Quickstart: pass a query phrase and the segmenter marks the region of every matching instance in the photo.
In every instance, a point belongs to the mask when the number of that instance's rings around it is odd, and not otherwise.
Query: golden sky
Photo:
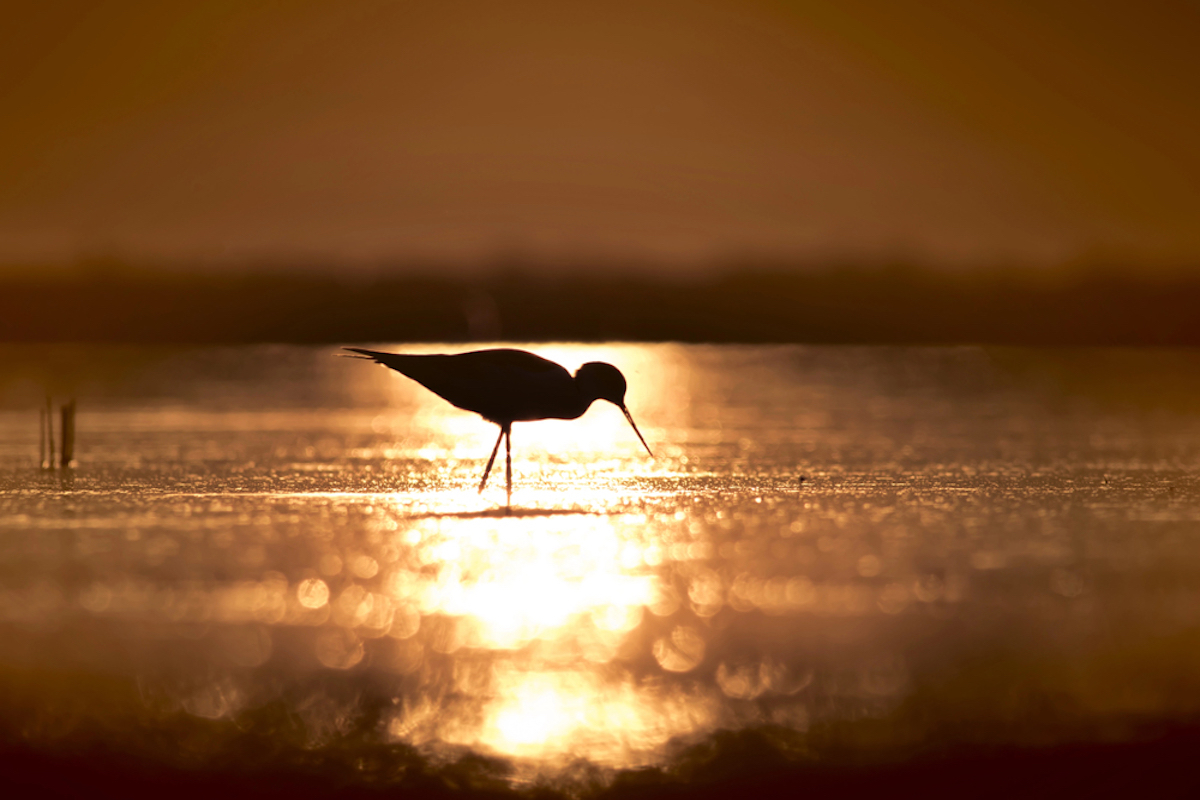
[[[7,12],[0,49],[0,264],[63,259],[104,252],[139,260],[226,261],[302,258],[361,263],[417,257],[474,260],[502,254],[568,261],[602,257],[648,259],[683,266],[734,254],[819,260],[903,257],[936,263],[1056,262],[1089,254],[1118,253],[1143,262],[1200,261],[1200,4],[1186,0],[1117,3],[1080,0],[775,0],[611,0],[607,2],[269,2],[42,2]]]

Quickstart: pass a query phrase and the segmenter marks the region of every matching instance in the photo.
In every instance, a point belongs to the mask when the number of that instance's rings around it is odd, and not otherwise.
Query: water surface
[[[515,425],[513,513],[505,515],[502,472],[481,495],[474,491],[497,430],[391,371],[318,348],[6,348],[0,352],[0,699],[5,740],[49,751],[94,743],[151,760],[203,768],[252,758],[285,764],[335,764],[361,785],[403,783],[418,774],[470,774],[468,785],[594,791],[633,769],[679,776],[728,732],[765,732],[785,759],[869,758],[967,743],[1032,745],[1131,738],[1148,722],[1190,720],[1200,711],[1200,360],[1196,351],[1020,350],[561,344],[528,347],[571,368],[594,359],[617,364],[630,382],[627,404],[657,456],[649,459],[617,409],[599,402],[581,419]],[[79,400],[77,464],[70,470],[39,469],[37,410],[47,390]]]

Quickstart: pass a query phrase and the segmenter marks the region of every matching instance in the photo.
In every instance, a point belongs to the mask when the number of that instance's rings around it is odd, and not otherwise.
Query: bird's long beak
[[[641,442],[647,451],[653,459],[653,454],[645,440],[640,433],[630,413],[626,407],[623,404],[620,408]]]

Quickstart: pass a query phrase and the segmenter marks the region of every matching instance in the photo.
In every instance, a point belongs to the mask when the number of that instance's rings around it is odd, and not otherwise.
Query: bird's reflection
[[[490,508],[481,510],[469,511],[422,512],[406,514],[405,518],[410,520],[441,519],[456,519],[463,520],[486,519],[554,517],[590,515],[599,515],[599,511],[585,511],[574,509],[536,508]]]

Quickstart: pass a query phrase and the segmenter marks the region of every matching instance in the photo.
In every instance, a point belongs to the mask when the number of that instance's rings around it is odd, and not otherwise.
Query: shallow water
[[[629,379],[628,405],[657,457],[649,459],[617,409],[599,402],[580,420],[515,425],[513,513],[505,515],[502,468],[482,495],[474,491],[497,430],[391,371],[316,348],[8,348],[0,350],[0,686],[5,738],[51,749],[102,737],[112,748],[199,766],[234,758],[250,734],[267,750],[355,763],[353,780],[383,784],[480,755],[495,786],[598,787],[629,768],[673,768],[720,731],[771,730],[790,757],[890,753],[965,741],[1032,744],[1130,736],[1143,722],[1189,719],[1200,709],[1200,353],[1189,351],[926,349],[563,344],[529,347],[573,369],[590,359],[614,362]],[[47,389],[79,400],[77,462],[71,470],[39,470],[38,410]]]

